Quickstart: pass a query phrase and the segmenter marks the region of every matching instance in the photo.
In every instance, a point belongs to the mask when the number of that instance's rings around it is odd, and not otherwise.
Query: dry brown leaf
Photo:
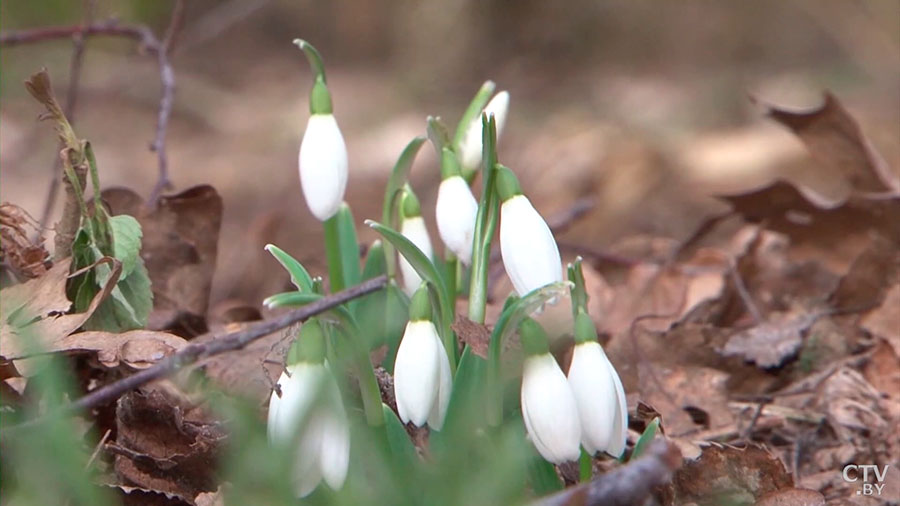
[[[753,223],[765,223],[766,228],[788,235],[794,247],[812,248],[812,252],[819,261],[827,262],[836,259],[855,258],[869,242],[868,231],[876,231],[895,245],[900,243],[900,227],[895,226],[900,220],[900,196],[871,197],[852,197],[844,201],[829,200],[790,182],[778,180],[767,185],[741,193],[718,197],[729,203],[735,211],[746,220]]]
[[[740,356],[747,360],[755,363],[762,368],[777,367],[798,351],[803,341],[803,334],[815,321],[820,315],[802,311],[796,312],[773,313],[768,316],[768,320],[745,330],[739,331],[729,338],[722,351],[725,356]]]
[[[871,434],[876,440],[890,428],[883,409],[881,393],[870,384],[857,370],[844,366],[827,378],[822,385],[817,402],[818,406],[826,413],[829,423],[842,441],[865,443],[866,434]]]
[[[8,203],[1,203],[0,208],[0,263],[9,268],[19,277],[34,278],[44,275],[50,266],[48,253],[43,244],[43,237],[39,235],[34,241],[29,236],[28,228],[38,230],[39,226],[21,207]]]
[[[856,192],[900,192],[900,179],[890,168],[886,162],[863,133],[859,125],[833,94],[826,92],[823,105],[811,111],[795,112],[769,106],[768,115],[775,120],[790,129],[803,141],[813,158],[829,170],[823,177],[840,177],[850,190]]]
[[[43,318],[53,313],[65,313],[71,307],[71,303],[66,296],[65,290],[72,258],[68,258],[59,262],[44,275],[21,284],[3,289],[0,293],[3,302],[0,306],[4,334],[12,330],[7,328],[8,324],[8,319],[15,311],[21,311],[26,318]]]
[[[882,304],[877,308],[867,313],[860,322],[860,326],[874,335],[884,339],[893,348],[895,355],[900,356],[900,284],[894,284],[885,295]]]
[[[196,406],[167,382],[147,385],[140,390],[129,393],[120,398],[117,404],[116,413],[115,471],[122,483],[191,499],[203,492],[216,491],[215,464],[221,453],[226,434],[221,426],[207,411]]]
[[[193,337],[206,331],[205,319],[208,309],[210,292],[217,255],[217,245],[223,210],[222,199],[212,186],[203,185],[190,188],[178,194],[161,197],[155,209],[147,210],[142,198],[129,189],[115,188],[102,191],[102,197],[113,215],[124,214],[132,215],[140,222],[143,233],[141,255],[148,270],[154,296],[154,312],[161,312],[165,314],[150,317],[158,326],[153,330],[170,330],[186,337]]]
[[[793,480],[780,461],[763,447],[754,445],[738,448],[731,446],[711,445],[704,448],[702,454],[698,460],[686,463],[676,474],[671,484],[664,489],[665,503],[680,505],[694,503],[700,506],[728,504],[739,505],[752,505],[755,501],[772,492],[793,486]]]
[[[470,320],[461,314],[457,314],[455,322],[451,326],[453,330],[458,336],[461,342],[468,345],[475,354],[483,358],[487,357],[491,334],[490,329],[485,325],[476,323]]]
[[[799,488],[787,488],[766,494],[755,503],[755,506],[826,506],[825,498],[821,493],[814,490]]]
[[[638,370],[641,399],[656,408],[662,416],[662,422],[666,428],[666,433],[671,436],[680,436],[700,430],[721,428],[733,424],[734,418],[729,408],[726,390],[727,373],[713,369],[694,366],[669,368],[660,364],[646,363],[638,363]]]
[[[97,358],[102,365],[112,368],[118,366],[120,362],[136,369],[142,369],[148,367],[179,350],[188,343],[183,338],[164,332],[144,330],[134,330],[119,334],[101,331],[89,331],[69,335],[53,343],[52,347],[48,351],[76,352],[92,351],[97,352]]]
[[[871,240],[869,247],[855,259],[846,275],[841,280],[837,287],[830,297],[829,301],[832,307],[842,310],[854,312],[867,310],[882,303],[884,296],[888,289],[895,287],[900,279],[900,251],[897,244],[893,244],[879,235],[875,235]]]
[[[30,324],[23,328],[18,330],[9,325],[5,317],[0,328],[0,347],[3,351],[4,358],[8,360],[20,359],[35,352],[22,340],[31,337],[42,340],[38,350],[54,349],[56,342],[64,338],[82,326],[102,302],[108,297],[118,280],[122,268],[121,261],[105,256],[93,265],[103,262],[111,263],[111,272],[106,284],[94,297],[86,311],[82,313],[72,314],[66,314],[54,317],[49,315]],[[28,369],[27,365],[20,360],[16,365],[20,372],[27,375],[23,368]],[[56,278],[53,283],[61,283]],[[66,280],[62,280],[63,288]],[[53,290],[59,290],[58,286]]]

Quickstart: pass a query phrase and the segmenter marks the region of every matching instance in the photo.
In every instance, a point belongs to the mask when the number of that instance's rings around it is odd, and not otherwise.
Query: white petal
[[[292,480],[297,497],[304,497],[312,492],[322,480],[321,467],[319,463],[322,437],[326,423],[321,413],[317,410],[307,417],[306,424],[296,446]]]
[[[278,430],[276,428],[278,417],[278,410],[281,402],[281,398],[279,395],[279,390],[283,396],[284,394],[284,386],[288,383],[289,379],[286,371],[282,373],[277,382],[278,388],[273,390],[271,395],[268,409],[267,432],[270,444],[274,443],[273,432]]]
[[[615,385],[617,401],[616,406],[616,414],[609,444],[606,450],[607,453],[614,457],[620,457],[624,451],[626,442],[628,423],[628,419],[627,402],[623,386],[616,370],[610,365],[609,371]]]
[[[432,258],[433,252],[430,240],[424,219],[420,216],[407,218],[402,221],[400,232],[424,253],[428,260]],[[401,255],[400,260],[400,267],[402,275],[404,291],[411,297],[419,287],[422,281],[421,278],[409,262]]]
[[[480,167],[482,160],[482,149],[483,131],[482,114],[478,114],[469,125],[460,143],[460,162],[463,167],[469,170],[475,170]],[[495,117],[498,140],[505,124],[509,103],[509,92],[501,91],[491,99],[482,112]]]
[[[440,373],[437,398],[429,415],[428,424],[432,429],[438,431],[442,428],[446,415],[452,389],[452,381],[449,360],[445,349],[437,334],[433,337],[437,342],[437,346],[439,350],[439,357]]]
[[[411,421],[415,425],[420,427],[425,423],[438,396],[440,377],[440,344],[434,324],[429,321],[411,321],[407,325],[399,346],[394,368],[394,389],[399,415],[404,423]]]
[[[537,288],[562,280],[562,266],[558,247],[547,224],[524,195],[516,195],[503,203],[501,207],[500,239],[501,251],[505,269],[518,294],[523,295]]]
[[[453,176],[442,181],[439,187],[436,208],[436,219],[438,228],[442,241],[457,257],[465,265],[470,265],[475,224],[478,206],[469,186],[461,176]]]
[[[309,119],[299,152],[299,171],[303,193],[310,211],[319,221],[324,221],[336,214],[343,200],[348,176],[347,152],[343,138],[334,116],[330,114],[313,114]]]
[[[578,460],[580,453],[581,428],[574,396],[564,375],[553,357],[549,354],[527,357],[524,366],[521,394],[521,405],[523,418],[530,438],[541,455],[547,460],[554,463]]]
[[[576,399],[582,428],[582,444],[591,456],[599,450],[606,450],[610,443],[617,414],[617,398],[616,389],[610,373],[612,367],[598,343],[594,342],[576,344],[573,354],[568,376],[568,380]]]
[[[337,490],[343,485],[348,471],[350,450],[350,437],[349,424],[335,379],[331,375],[327,388],[327,402],[322,405],[324,416],[326,422],[323,427],[319,463],[322,476],[331,488]]]

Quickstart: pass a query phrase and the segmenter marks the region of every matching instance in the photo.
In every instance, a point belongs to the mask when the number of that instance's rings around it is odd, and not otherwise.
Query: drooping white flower
[[[479,114],[473,118],[460,142],[460,162],[463,168],[468,171],[476,170],[481,166],[483,143],[483,131],[482,114]],[[505,123],[509,106],[510,94],[506,91],[501,91],[495,95],[483,109],[482,113],[495,118],[498,140]]]
[[[522,295],[551,283],[562,281],[562,266],[559,250],[550,228],[528,199],[522,194],[515,177],[508,168],[500,167],[497,176],[498,191],[502,202],[500,218],[500,239],[501,253],[505,269],[517,293]]]
[[[402,235],[408,239],[430,260],[433,254],[431,242],[423,216],[422,218],[418,200],[409,188],[407,188],[401,206],[401,220],[400,231]],[[419,287],[422,280],[412,265],[401,255],[400,262],[404,292],[411,297]]]
[[[619,376],[598,342],[595,328],[588,315],[581,311],[576,318],[576,342],[568,374],[568,380],[576,400],[582,428],[582,444],[587,452],[592,455],[600,451],[604,451],[614,457],[619,457],[624,452],[627,430],[627,407],[625,395]]]
[[[333,114],[312,114],[309,119],[299,152],[299,171],[302,189],[308,206],[313,215],[322,222],[335,215],[343,201],[348,175],[347,150],[340,130]]]
[[[270,398],[268,418],[268,439],[273,446],[293,446],[295,454],[290,476],[297,496],[304,497],[313,491],[323,478],[332,489],[340,489],[345,480],[349,464],[350,439],[349,424],[335,378],[321,357],[324,343],[305,343],[300,345],[301,351],[290,359],[299,360],[287,366]],[[321,330],[303,331],[312,325],[318,328],[318,323],[312,320],[302,326],[300,340],[321,340]]]
[[[456,256],[465,265],[470,265],[472,252],[475,223],[478,208],[478,204],[469,186],[461,176],[455,175],[446,178],[440,183],[436,206],[436,219],[439,233],[443,242]]]
[[[543,458],[553,463],[578,460],[580,453],[581,425],[574,395],[566,378],[553,356],[548,352],[546,336],[538,323],[526,318],[520,327],[520,335],[526,356],[524,364],[520,399],[522,415],[529,437]]]
[[[394,391],[399,416],[404,423],[411,422],[420,427],[426,423],[434,430],[440,430],[444,421],[452,387],[449,360],[436,328],[430,319],[431,308],[427,289],[423,285],[415,294],[410,304],[410,318],[399,346],[394,367]]]

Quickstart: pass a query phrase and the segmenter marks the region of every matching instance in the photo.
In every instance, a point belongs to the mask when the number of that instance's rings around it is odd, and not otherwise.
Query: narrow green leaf
[[[372,279],[378,276],[386,273],[386,265],[384,248],[382,242],[379,240],[375,240],[368,251],[362,274],[362,280]]]
[[[587,313],[588,296],[585,287],[585,282],[582,267],[582,259],[579,255],[574,262],[569,264],[567,268],[568,278],[573,285],[571,291],[573,316],[577,316],[579,309]]]
[[[409,142],[402,152],[392,170],[385,188],[382,211],[382,222],[389,226],[396,226],[395,205],[398,197],[407,181],[412,164],[419,150],[426,139],[422,136],[418,136]],[[384,247],[388,277],[394,277],[396,267],[393,248],[388,242]]]
[[[536,289],[506,305],[492,331],[489,346],[487,388],[492,400],[488,404],[488,418],[491,425],[496,426],[502,422],[503,404],[500,374],[500,355],[507,338],[515,332],[522,320],[549,301],[565,296],[568,292],[571,282],[558,282]]]
[[[593,460],[591,455],[582,447],[579,459],[579,481],[583,482],[587,482],[592,479],[593,471]]]
[[[454,147],[458,151],[459,145],[466,133],[470,124],[480,116],[482,111],[487,104],[496,87],[495,83],[491,81],[486,81],[481,87],[475,95],[460,119],[455,132],[453,142]]]
[[[311,293],[313,292],[313,281],[309,273],[301,263],[283,250],[272,244],[268,244],[264,247],[290,274],[292,284],[300,291]]]
[[[495,187],[497,154],[496,153],[496,125],[494,117],[483,116],[483,156],[484,164],[482,193],[477,212],[474,233],[472,265],[469,294],[469,319],[477,323],[484,323],[487,294],[488,275],[490,263],[491,245],[498,217],[498,199]]]
[[[388,443],[396,465],[400,467],[406,472],[410,472],[419,462],[419,458],[416,450],[404,426],[391,408],[382,402],[382,409],[385,421],[385,430]]]
[[[646,450],[650,443],[656,436],[659,427],[660,421],[659,417],[655,417],[647,426],[644,431],[635,444],[634,448],[630,457],[629,461],[639,458]]]
[[[344,289],[346,286],[343,279],[343,270],[340,243],[340,235],[338,229],[338,217],[337,214],[323,222],[324,237],[329,283],[329,287],[332,293],[338,292]]]
[[[351,210],[347,204],[343,202],[336,216],[337,220],[337,225],[338,239],[340,250],[341,265],[344,287],[354,286],[360,282],[360,251],[354,222]]]
[[[435,266],[418,247],[397,231],[368,219],[366,223],[382,236],[385,240],[396,248],[413,267],[421,278],[429,283],[434,291],[438,304],[437,309],[439,313],[439,330],[451,364],[451,369],[455,370],[457,352],[455,338],[451,328],[451,320],[453,312],[450,306],[451,302],[441,275]]]
[[[444,425],[441,431],[431,435],[436,451],[451,451],[455,440],[461,437],[471,437],[478,428],[482,428],[487,424],[484,416],[487,400],[483,386],[487,369],[487,361],[472,352],[470,347],[465,347],[460,359],[459,364],[453,382],[453,388],[448,406]],[[461,436],[464,432],[468,436]]]
[[[561,490],[563,485],[553,465],[538,455],[534,455],[528,465],[528,472],[531,485],[536,495],[541,496]]]

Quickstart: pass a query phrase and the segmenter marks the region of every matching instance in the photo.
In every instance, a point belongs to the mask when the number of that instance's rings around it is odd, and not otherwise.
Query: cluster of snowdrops
[[[497,161],[496,144],[507,114],[510,95],[486,81],[470,104],[453,135],[436,117],[427,119],[427,136],[414,139],[401,154],[387,184],[381,222],[366,220],[383,238],[370,247],[362,273],[352,214],[343,200],[348,176],[348,154],[333,111],[322,58],[309,43],[296,39],[312,67],[314,80],[309,103],[310,115],[299,153],[299,171],[303,195],[312,214],[323,223],[330,289],[335,292],[379,271],[388,274],[389,284],[375,304],[351,303],[304,322],[287,355],[284,371],[272,393],[267,417],[270,444],[295,448],[290,478],[299,497],[309,495],[323,480],[333,489],[340,489],[348,475],[351,433],[344,400],[346,384],[334,362],[352,363],[367,421],[374,427],[397,415],[383,404],[368,353],[366,333],[376,331],[357,323],[366,311],[385,321],[377,328],[383,333],[395,333],[384,364],[392,372],[396,411],[403,423],[440,431],[452,407],[453,389],[461,374],[461,357],[468,354],[451,327],[457,297],[468,297],[468,319],[484,324],[491,245],[497,226],[504,269],[515,287],[492,331],[483,388],[489,423],[498,424],[504,415],[500,358],[506,338],[518,334],[524,356],[518,407],[529,440],[545,460],[554,464],[588,458],[602,451],[618,458],[625,450],[627,411],[622,383],[599,343],[589,314],[579,260],[566,267],[566,282],[557,244],[549,227],[522,191],[514,172]],[[427,141],[438,151],[441,179],[436,205],[436,222],[446,254],[436,256],[417,198],[406,179],[417,150]],[[576,344],[567,375],[550,352],[546,331],[531,316],[568,295],[572,300],[572,330]],[[272,244],[266,247],[289,272],[297,291],[274,295],[265,301],[268,307],[295,306],[312,302],[324,294],[322,278],[313,278],[299,262]],[[478,174],[482,182],[479,200],[471,188]],[[390,320],[403,322],[393,329]]]

